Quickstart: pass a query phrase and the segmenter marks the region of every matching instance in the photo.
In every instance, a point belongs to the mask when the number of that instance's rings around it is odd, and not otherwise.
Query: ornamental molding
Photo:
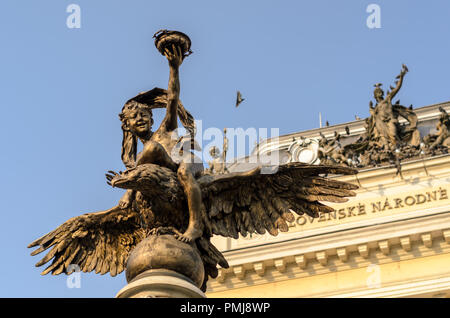
[[[386,218],[374,224],[361,224],[351,229],[345,229],[339,228],[330,233],[310,232],[307,236],[299,237],[277,242],[268,242],[264,244],[249,246],[242,248],[222,252],[227,258],[230,266],[246,263],[258,262],[298,255],[338,249],[336,248],[351,247],[355,250],[359,250],[363,257],[366,253],[366,248],[360,246],[372,242],[376,242],[376,248],[381,251],[378,242],[394,239],[400,243],[400,238],[413,235],[415,240],[419,240],[423,245],[428,244],[422,237],[418,237],[417,232],[428,234],[434,231],[447,231],[450,227],[450,213],[449,206],[441,209],[427,210],[420,218],[419,214],[410,214],[410,218],[405,220],[403,219]],[[386,251],[385,243],[382,243],[382,248]],[[391,231],[395,227],[395,232]]]
[[[319,148],[319,144],[318,140],[314,139],[307,138],[303,138],[294,138],[292,142],[289,146],[287,150],[289,157],[288,162],[301,162],[311,164],[320,164],[319,153],[318,154]]]
[[[231,286],[238,288],[249,286],[262,285],[270,282],[281,281],[298,278],[360,268],[365,268],[374,264],[380,265],[399,261],[415,259],[419,256],[424,257],[433,256],[441,254],[450,254],[450,242],[444,238],[450,234],[450,228],[442,230],[437,230],[381,240],[368,240],[364,243],[356,244],[351,244],[337,248],[328,248],[324,250],[314,251],[261,261],[235,265],[231,265],[229,269],[219,269],[219,278],[210,282],[208,292],[218,292],[226,290]],[[405,296],[404,289],[408,289],[413,295],[410,282],[402,287],[397,283],[390,287],[383,287],[383,289],[369,289],[365,288],[360,291],[347,294],[343,291],[328,295],[319,295],[323,297],[386,297]],[[421,240],[423,236],[433,237],[432,245],[428,245]],[[446,279],[450,280],[450,273]],[[405,244],[407,238],[409,244]]]
[[[366,288],[356,291],[344,293],[340,293],[323,296],[326,298],[387,298],[410,297],[416,297],[420,294],[420,297],[447,298],[450,296],[450,277],[430,277],[432,278],[422,279],[406,283],[400,283],[390,284],[389,286],[371,289]],[[445,293],[441,291],[446,290]]]
[[[367,266],[374,262],[379,264],[428,256],[439,254],[450,253],[450,211],[447,209],[431,215],[361,227],[345,231],[345,236],[341,231],[320,235],[315,235],[281,242],[262,245],[223,252],[230,264],[230,269],[219,269],[221,281],[211,281],[209,287],[211,292],[226,289],[227,281],[232,282],[236,288],[246,286],[246,275],[250,275],[252,284],[263,284],[270,281],[286,280],[292,278],[338,271]],[[235,283],[235,267],[238,268],[240,283]]]

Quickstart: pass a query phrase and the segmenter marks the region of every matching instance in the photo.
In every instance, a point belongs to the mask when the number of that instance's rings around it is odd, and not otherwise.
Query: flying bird
[[[237,91],[236,103],[236,107],[238,107],[240,103],[244,101],[246,99],[242,98],[242,96],[240,91]]]
[[[287,232],[289,228],[288,223],[295,221],[294,212],[299,215],[307,214],[312,217],[320,217],[319,213],[331,212],[335,210],[320,201],[345,202],[349,196],[354,196],[358,186],[345,182],[328,179],[322,176],[326,174],[356,174],[358,170],[346,167],[311,165],[296,162],[278,166],[274,174],[263,174],[261,166],[249,171],[219,175],[203,175],[197,179],[201,189],[204,207],[202,214],[203,235],[192,243],[200,253],[205,269],[205,278],[201,289],[205,290],[208,277],[218,277],[218,266],[229,268],[228,263],[220,251],[210,241],[212,235],[219,235],[236,239],[253,233],[277,235],[279,231]],[[153,235],[161,229],[170,229],[173,233],[182,232],[186,229],[189,219],[187,200],[176,173],[167,168],[152,164],[144,164],[120,173],[111,172],[106,175],[109,183],[114,187],[137,190],[135,200],[132,207],[124,209],[117,206],[105,211],[85,214],[70,219],[51,232],[32,242],[28,247],[38,247],[31,255],[50,250],[35,266],[40,266],[52,262],[41,274],[60,274],[67,271],[69,264],[77,264],[83,272],[109,273],[114,276],[122,272],[126,267],[128,257],[135,246],[149,235]]]

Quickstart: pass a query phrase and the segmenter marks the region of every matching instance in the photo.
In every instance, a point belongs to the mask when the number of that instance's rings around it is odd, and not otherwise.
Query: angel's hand
[[[402,69],[401,74],[403,75],[407,73],[409,71],[406,65],[404,64],[402,64]]]
[[[168,60],[170,68],[171,67],[177,68],[182,64],[184,57],[184,55],[182,51],[180,46],[176,46],[172,43],[172,52],[168,49],[166,48],[164,54]]]

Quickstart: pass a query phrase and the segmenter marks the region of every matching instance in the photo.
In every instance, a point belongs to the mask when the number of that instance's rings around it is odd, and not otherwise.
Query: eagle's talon
[[[167,227],[162,227],[154,228],[148,231],[148,234],[151,235],[157,236],[164,235],[174,235],[177,239],[177,237],[182,235],[178,230],[173,227],[169,227],[171,226]]]
[[[180,241],[188,244],[192,242],[192,239],[182,234],[176,234],[174,235],[176,239]]]

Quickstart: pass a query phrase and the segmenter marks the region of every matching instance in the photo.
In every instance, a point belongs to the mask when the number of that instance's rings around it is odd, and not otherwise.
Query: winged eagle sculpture
[[[186,55],[181,51],[189,52],[189,44],[183,34],[166,32],[158,41],[158,46],[168,59],[171,70],[168,90],[154,89],[129,100],[125,105],[120,116],[124,135],[122,146],[122,159],[127,168],[124,172],[116,173],[111,171],[106,175],[109,185],[128,190],[117,206],[105,211],[84,214],[70,219],[54,230],[31,243],[28,247],[37,247],[31,255],[49,251],[35,266],[49,265],[41,274],[70,274],[70,265],[77,264],[82,272],[110,273],[112,277],[124,271],[136,247],[150,237],[166,236],[175,237],[177,242],[191,246],[200,256],[204,272],[198,285],[205,292],[208,277],[217,278],[219,266],[227,268],[228,264],[221,252],[211,243],[211,238],[216,235],[237,239],[240,235],[245,236],[252,233],[277,235],[279,231],[288,232],[288,223],[295,220],[294,213],[313,217],[335,210],[320,201],[345,202],[349,196],[355,196],[356,185],[331,179],[323,176],[330,174],[356,174],[356,170],[348,167],[311,165],[296,162],[278,166],[275,173],[263,174],[260,166],[245,172],[210,175],[181,160],[176,162],[167,155],[172,149],[173,143],[167,136],[177,128],[177,115],[186,127],[192,128],[192,118],[179,101],[178,68]],[[166,103],[166,116],[156,132],[151,132],[151,108],[164,107]],[[144,147],[140,155],[136,155],[137,139],[143,141]],[[164,35],[172,50],[161,44]],[[179,43],[177,47],[173,42],[178,39]]]
[[[318,217],[320,212],[327,213],[335,210],[319,201],[345,202],[349,196],[354,196],[355,185],[323,177],[322,174],[354,174],[355,170],[347,167],[310,165],[301,163],[290,163],[279,167],[276,174],[260,174],[260,167],[244,173],[231,173],[223,175],[205,175],[199,178],[205,210],[202,214],[203,235],[195,241],[205,267],[205,284],[208,275],[214,278],[218,275],[217,265],[228,269],[228,264],[223,256],[210,241],[213,234],[236,239],[241,235],[245,236],[251,233],[264,234],[266,231],[272,235],[289,231],[288,222],[294,222],[294,214]],[[110,273],[113,277],[124,271],[130,251],[153,230],[159,229],[164,230],[171,229],[175,232],[183,232],[188,224],[189,214],[187,210],[186,198],[174,172],[167,168],[152,164],[145,164],[114,176],[111,180],[112,185],[121,188],[138,190],[136,199],[130,208],[122,209],[118,206],[102,212],[84,214],[70,219],[56,229],[31,243],[29,247],[39,247],[32,255],[51,249],[46,256],[35,265],[40,266],[52,261],[42,274],[51,273],[55,275],[66,272],[69,264],[77,264],[83,272]]]

